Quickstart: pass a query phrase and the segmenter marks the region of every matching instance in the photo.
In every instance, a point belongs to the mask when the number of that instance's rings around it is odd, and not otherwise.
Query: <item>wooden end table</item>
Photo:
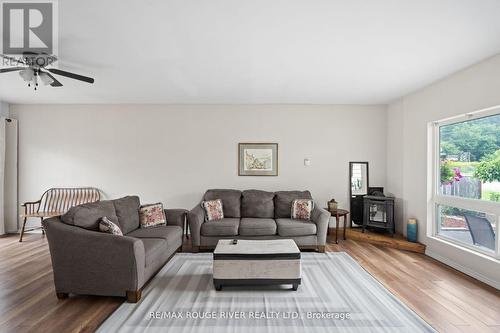
[[[343,217],[344,221],[343,238],[343,240],[346,240],[347,217],[349,213],[349,211],[344,209],[330,210],[326,208],[325,209],[330,212],[332,216],[336,218],[336,228],[335,243],[338,244],[338,235],[339,223],[340,217]]]

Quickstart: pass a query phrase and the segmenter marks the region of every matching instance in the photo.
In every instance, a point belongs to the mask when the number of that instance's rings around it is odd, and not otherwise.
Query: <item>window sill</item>
[[[500,263],[500,259],[495,257],[495,253],[488,254],[484,253],[479,250],[470,249],[470,248],[462,244],[460,244],[448,238],[440,236],[428,236],[428,238],[439,243],[448,245],[449,246],[454,248],[468,253],[480,257],[480,258],[489,260],[496,264]]]

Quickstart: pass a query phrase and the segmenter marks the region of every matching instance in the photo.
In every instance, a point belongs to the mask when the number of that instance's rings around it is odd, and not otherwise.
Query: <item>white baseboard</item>
[[[453,261],[434,252],[427,250],[425,254],[451,267],[484,283],[489,285],[499,290],[500,290],[500,282],[491,279],[483,275],[473,271],[468,268],[461,265]]]

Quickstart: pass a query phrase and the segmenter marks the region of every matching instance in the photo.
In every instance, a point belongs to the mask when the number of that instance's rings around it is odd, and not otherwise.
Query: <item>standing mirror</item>
[[[366,195],[368,194],[368,162],[350,162],[350,174],[351,192],[351,196]]]
[[[351,227],[355,224],[359,226],[363,225],[363,196],[368,195],[369,181],[369,166],[368,162],[349,162],[349,170],[350,192]]]

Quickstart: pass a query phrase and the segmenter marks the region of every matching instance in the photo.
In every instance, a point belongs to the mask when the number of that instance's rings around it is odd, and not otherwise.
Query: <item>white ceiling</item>
[[[500,0],[209,0],[145,0],[141,1],[109,0],[59,0],[59,68],[94,77],[97,81],[92,85],[61,77],[62,88],[43,87],[36,92],[26,86],[17,73],[0,73],[0,99],[12,103],[287,103],[314,104],[372,104],[385,103],[463,68],[500,52]]]

